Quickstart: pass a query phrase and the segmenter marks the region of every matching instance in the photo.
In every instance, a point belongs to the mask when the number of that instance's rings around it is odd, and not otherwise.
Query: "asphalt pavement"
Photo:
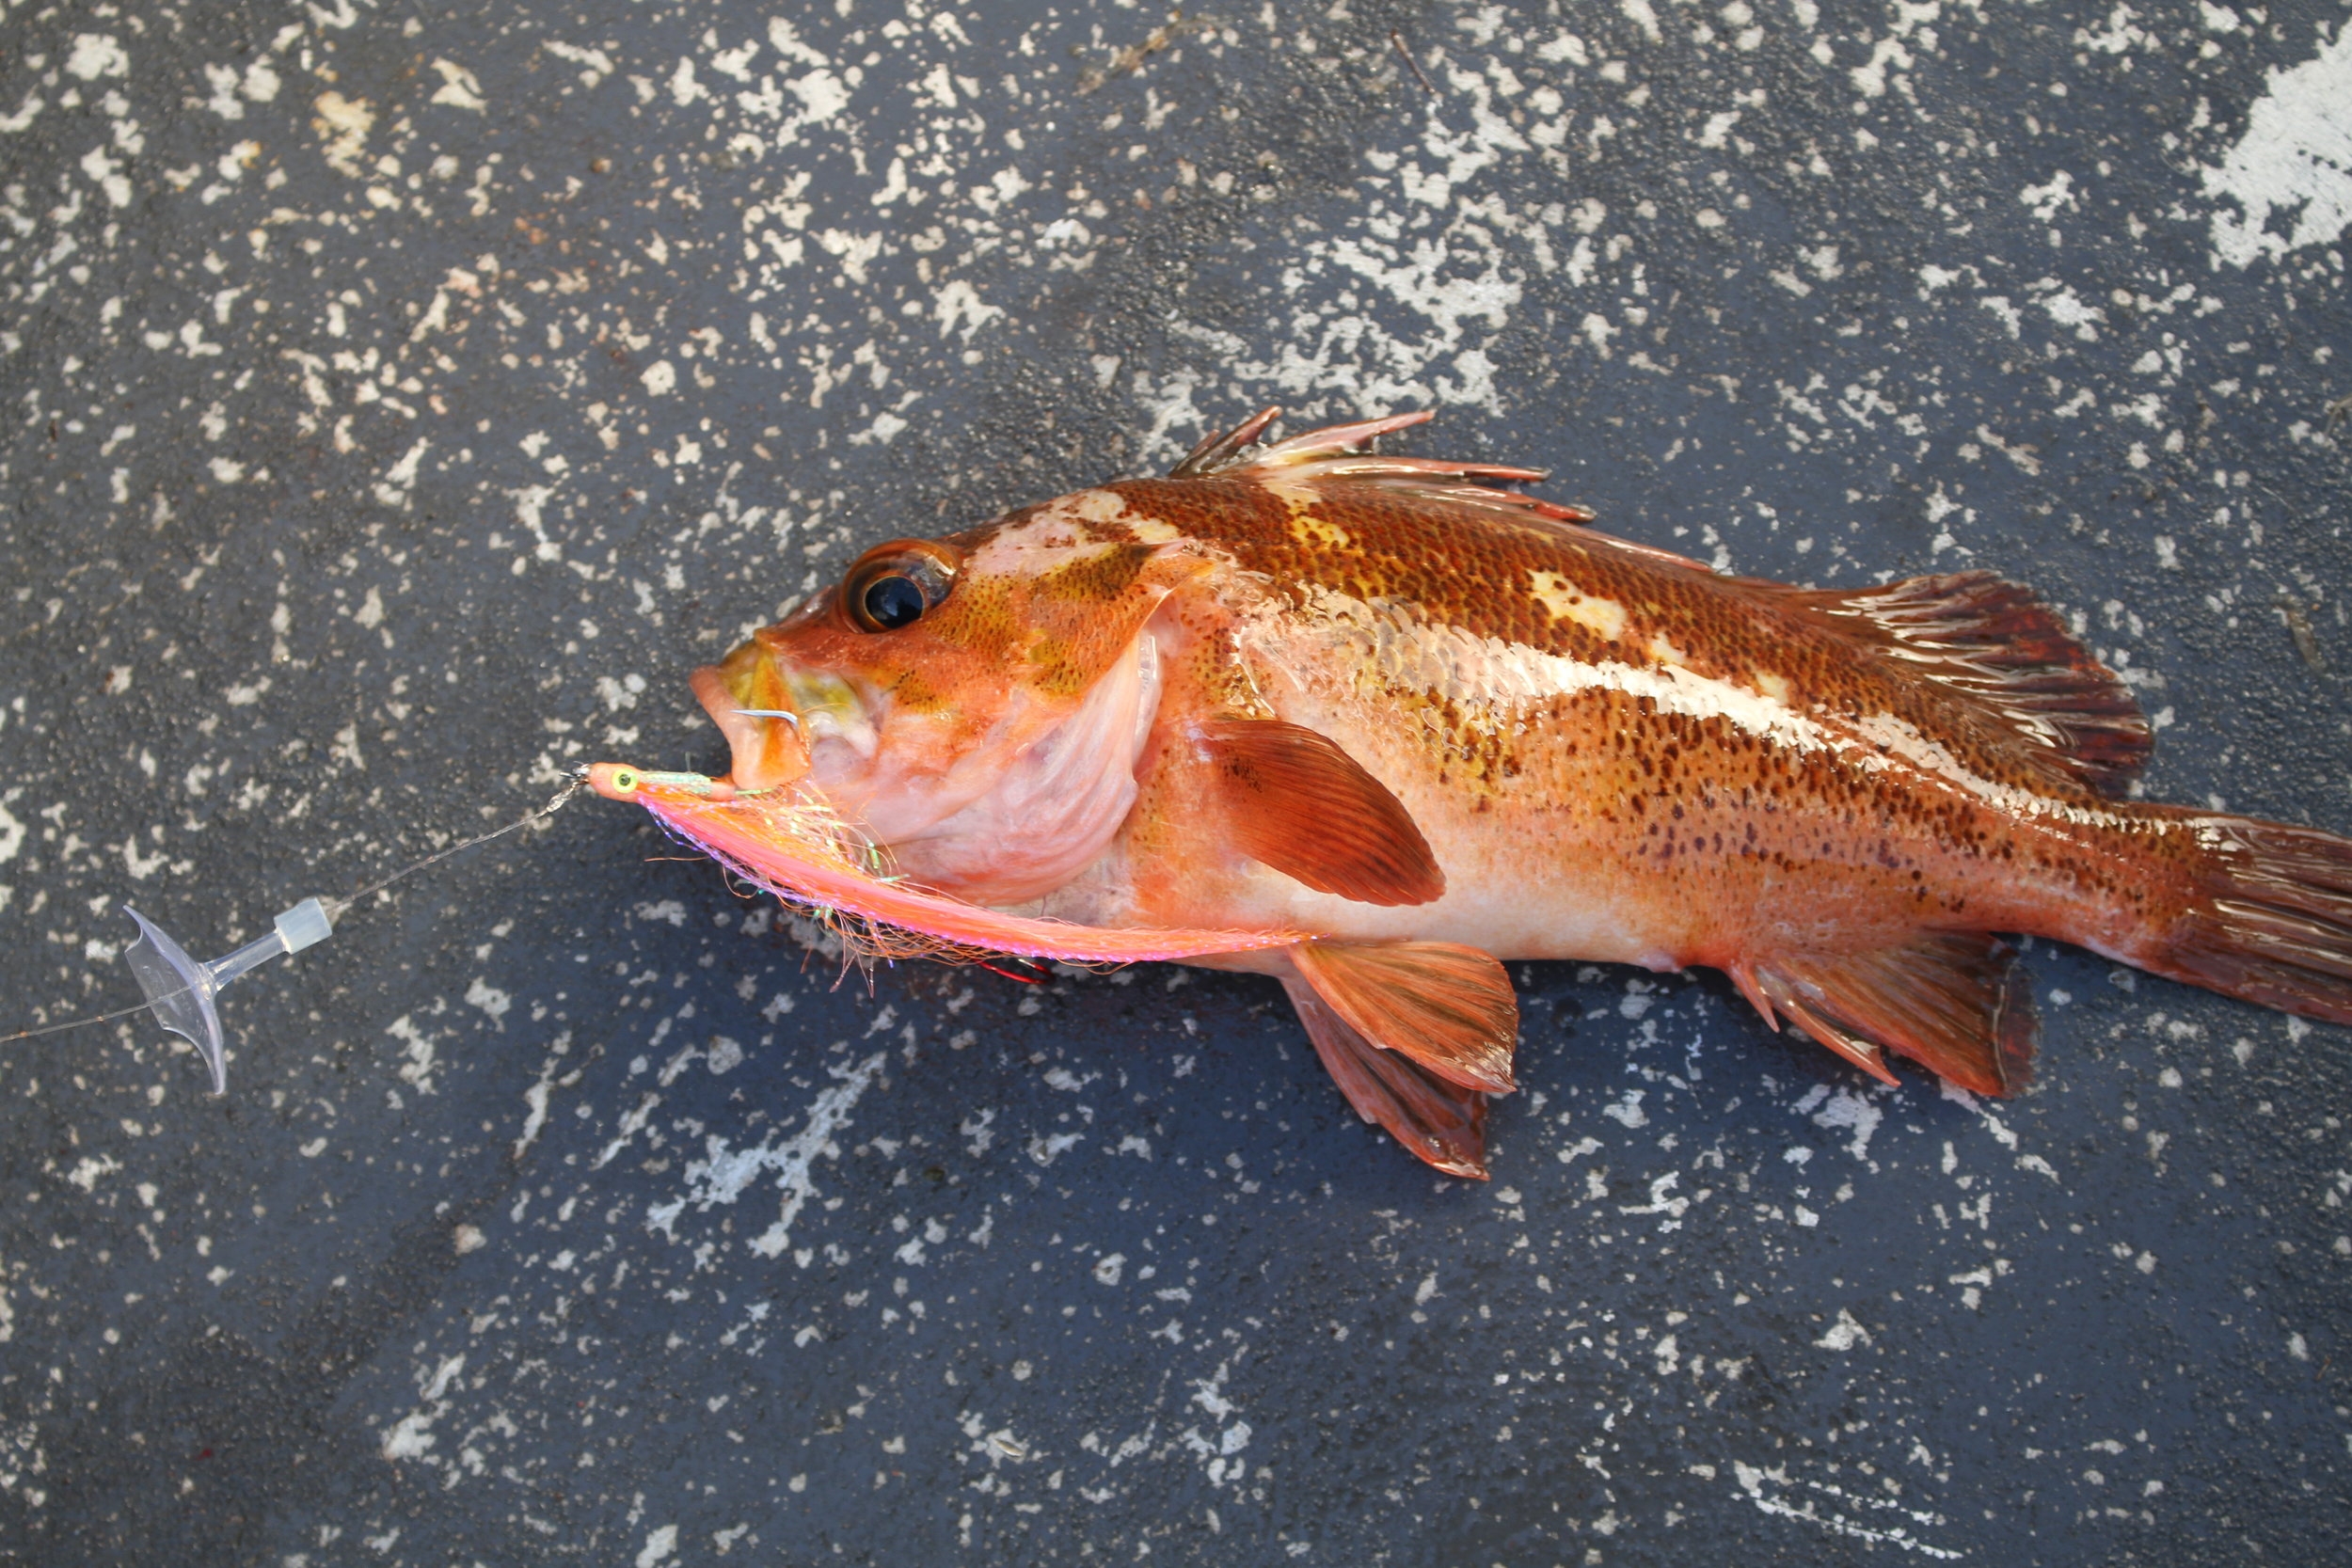
[[[2159,727],[2150,796],[2352,830],[2346,469],[2352,41],[2342,5],[1886,0],[1141,7],[343,1],[203,5],[16,2],[0,8],[0,988],[10,1028],[131,1005],[129,904],[209,958],[308,894],[340,895],[540,804],[580,762],[723,768],[685,675],[888,536],[945,531],[1111,475],[1162,470],[1205,430],[1274,402],[1306,423],[1433,406],[1408,450],[1542,465],[1609,530],[1742,572],[1828,586],[1979,566],[2035,584],[2133,685]],[[360,902],[330,940],[225,991],[229,1093],[144,1019],[0,1047],[0,1558],[44,1564],[1285,1562],[1348,1564],[2320,1562],[2352,1528],[2348,1037],[2037,943],[2026,958],[2046,1024],[2037,1085],[2006,1103],[1868,1078],[1758,1022],[1717,976],[1522,965],[1521,1091],[1494,1108],[1491,1184],[1439,1180],[1347,1112],[1271,982],[1153,967],[1034,985],[919,963],[846,975],[823,930],[744,897],[628,810],[590,800]]]

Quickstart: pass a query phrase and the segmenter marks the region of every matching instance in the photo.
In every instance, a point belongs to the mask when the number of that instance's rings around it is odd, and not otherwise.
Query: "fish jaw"
[[[728,779],[738,789],[754,790],[804,783],[819,790],[838,812],[854,820],[880,814],[888,829],[929,823],[961,801],[951,794],[949,805],[926,802],[940,768],[921,768],[919,762],[941,749],[920,733],[928,727],[920,716],[894,712],[886,696],[867,696],[852,681],[828,671],[802,667],[758,636],[741,644],[718,665],[700,667],[689,677],[691,690],[730,745],[733,768]],[[890,756],[884,756],[884,728],[896,731]],[[919,766],[894,768],[892,763],[913,758]]]
[[[744,642],[718,665],[699,667],[690,677],[691,689],[729,745],[732,762],[729,779],[739,789],[759,789],[793,784],[809,774],[813,762],[803,730],[803,719],[778,664],[756,641]]]

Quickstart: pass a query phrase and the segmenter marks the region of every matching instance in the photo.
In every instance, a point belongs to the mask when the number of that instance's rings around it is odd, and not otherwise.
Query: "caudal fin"
[[[2199,897],[2174,927],[2169,949],[2141,963],[2151,971],[2267,1006],[2340,1024],[2352,1024],[2352,840],[2315,830],[2265,821],[2183,812],[2182,819],[2202,850]]]

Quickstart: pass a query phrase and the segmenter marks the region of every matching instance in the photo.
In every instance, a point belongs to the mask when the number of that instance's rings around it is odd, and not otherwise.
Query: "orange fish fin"
[[[1960,696],[2001,729],[2027,743],[2026,754],[2042,771],[2112,796],[2122,794],[2141,769],[2152,749],[2152,733],[2130,689],[2098,660],[2030,591],[1987,571],[1913,578],[1857,592],[1795,592],[1793,597],[1856,639]]]
[[[2198,874],[2201,891],[2159,954],[2133,959],[2150,971],[2306,1017],[2352,1024],[2352,840],[2322,831],[2180,808],[2157,809],[2192,826],[2205,860]]]
[[[1883,1061],[1886,1050],[1910,1057],[1971,1092],[1995,1097],[2015,1094],[2029,1083],[2038,1025],[2030,990],[2014,948],[1997,938],[1979,933],[1929,932],[1903,945],[1854,954],[1772,956],[1755,966],[1755,984],[1781,1013],[1826,1046],[1888,1084],[1896,1081]]]
[[[1352,1107],[1365,1122],[1383,1127],[1418,1158],[1451,1176],[1487,1180],[1484,1145],[1486,1096],[1440,1079],[1394,1053],[1379,1050],[1330,1008],[1306,981],[1286,978],[1284,984],[1321,1060]]]
[[[1416,942],[1352,942],[1315,941],[1287,950],[1298,972],[1327,1006],[1372,1045],[1407,1056],[1429,1073],[1465,1088],[1502,1094],[1515,1088],[1511,1061],[1518,1029],[1516,994],[1502,964],[1481,950],[1457,944]]]
[[[1886,1064],[1884,1051],[1877,1042],[1854,1034],[1796,996],[1784,992],[1774,995],[1778,1009],[1819,1043],[1877,1079],[1891,1085],[1899,1083]],[[1769,987],[1777,978],[1768,972],[1761,977]]]
[[[1780,1030],[1780,1018],[1771,999],[1766,993],[1755,970],[1743,961],[1727,965],[1726,972],[1741,996],[1748,1001],[1768,1026],[1777,1034]]]
[[[1319,892],[1381,906],[1419,905],[1441,896],[1446,880],[1419,828],[1395,796],[1334,742],[1311,730],[1277,720],[1220,719],[1194,725],[1192,738],[1213,768],[1216,791],[1240,851]]]
[[[1426,410],[1311,431],[1267,445],[1260,441],[1280,410],[1268,407],[1231,431],[1210,433],[1168,475],[1177,479],[1228,475],[1279,479],[1287,486],[1319,488],[1343,484],[1374,487],[1390,498],[1434,501],[1510,515],[1536,527],[1588,522],[1594,515],[1582,508],[1552,502],[1497,486],[1544,480],[1549,470],[1454,460],[1395,456],[1361,450],[1376,437],[1425,422],[1433,416]],[[1579,538],[1601,541],[1703,572],[1708,569],[1686,559],[1576,530]]]
[[[1241,424],[1227,431],[1210,430],[1183,460],[1170,469],[1168,477],[1174,479],[1204,477],[1239,466],[1242,454],[1259,442],[1260,437],[1281,416],[1279,405],[1271,405],[1262,409]]]

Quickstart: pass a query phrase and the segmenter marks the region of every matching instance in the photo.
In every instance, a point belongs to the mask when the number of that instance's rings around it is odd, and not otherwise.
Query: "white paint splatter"
[[[2251,105],[2245,133],[2219,164],[2201,171],[2206,196],[2236,201],[2241,214],[2215,212],[2211,230],[2215,267],[2225,261],[2243,269],[2260,256],[2281,257],[2290,249],[2335,241],[2352,223],[2352,26],[2344,26],[2316,57],[2290,70],[2271,72],[2267,91]],[[2292,232],[2284,236],[2271,230],[2271,218],[2297,213]]]
[[[1671,1231],[1694,1200],[1691,1196],[1675,1196],[1675,1190],[1679,1184],[1679,1172],[1669,1172],[1649,1180],[1649,1201],[1644,1205],[1619,1206],[1619,1213],[1630,1215],[1662,1214],[1670,1218],[1660,1223],[1661,1230]]]
[[[514,1159],[518,1163],[545,1127],[548,1117],[551,1088],[550,1076],[553,1065],[551,1061],[538,1080],[525,1091],[527,1113],[526,1122],[514,1147]]]
[[[1914,58],[1897,38],[1876,40],[1869,59],[1864,65],[1851,69],[1849,73],[1857,90],[1867,99],[1882,98],[1887,88],[1889,65],[1906,71],[1914,65]]]
[[[102,188],[111,205],[118,208],[129,205],[133,196],[131,182],[122,170],[122,166],[103,146],[90,150],[81,161],[81,166],[86,174]]]
[[[653,1111],[660,1103],[660,1095],[646,1091],[636,1107],[624,1115],[616,1128],[614,1135],[591,1164],[591,1169],[601,1169],[619,1154],[648,1123]],[[691,1051],[681,1053],[681,1058],[696,1053]]]
[[[435,1092],[432,1076],[437,1064],[437,1051],[434,1037],[418,1028],[409,1015],[404,1014],[388,1026],[385,1032],[403,1042],[408,1061],[397,1070],[400,1078],[425,1093]]]
[[[1847,1151],[1857,1161],[1867,1161],[1869,1144],[1883,1118],[1883,1112],[1864,1096],[1843,1087],[1810,1119],[1824,1130],[1851,1129],[1853,1133]]]
[[[779,1219],[768,1231],[747,1243],[753,1253],[772,1259],[788,1245],[790,1228],[805,1202],[816,1191],[810,1169],[818,1154],[836,1159],[839,1151],[832,1137],[882,1070],[887,1054],[877,1052],[853,1068],[831,1069],[838,1082],[812,1101],[802,1130],[778,1147],[765,1144],[732,1151],[723,1138],[713,1134],[706,1139],[707,1158],[687,1164],[688,1191],[675,1199],[650,1208],[646,1226],[675,1239],[674,1226],[689,1202],[703,1212],[720,1203],[733,1204],[764,1170],[778,1171],[776,1184],[785,1190]]]
[[[430,439],[420,437],[409,449],[405,455],[389,467],[381,480],[373,487],[375,498],[381,504],[403,511],[411,510],[413,491],[421,460],[431,444]]]
[[[585,87],[593,88],[616,70],[614,61],[601,50],[578,46],[556,40],[548,40],[543,45],[548,54],[582,67],[580,77]]]
[[[160,849],[151,855],[141,853],[135,837],[125,841],[121,847],[126,869],[135,880],[144,880],[167,863],[167,856]]]
[[[486,109],[480,84],[471,71],[448,60],[437,58],[431,63],[433,70],[443,79],[443,86],[436,90],[429,101],[437,104],[446,104],[479,113]]]
[[[1025,1151],[1032,1160],[1041,1166],[1049,1166],[1061,1155],[1084,1141],[1085,1133],[1063,1133],[1047,1136],[1031,1137]]]
[[[127,76],[129,70],[128,56],[119,41],[110,35],[81,34],[76,37],[66,65],[68,72],[84,81],[93,81],[103,76],[115,77]]]
[[[1846,1308],[1840,1307],[1836,1321],[1822,1336],[1813,1342],[1817,1347],[1843,1353],[1851,1351],[1857,1344],[1867,1345],[1873,1343],[1868,1331]]]
[[[1791,1482],[1785,1464],[1769,1469],[1736,1462],[1731,1465],[1741,1492],[1764,1513],[1820,1526],[1832,1533],[1870,1543],[1891,1544],[1934,1560],[1956,1560],[1964,1554],[1923,1542],[1886,1515],[1906,1517],[1915,1524],[1933,1526],[1947,1523],[1942,1515],[1904,1507],[1893,1498],[1851,1492],[1833,1484],[1812,1481]],[[1825,1512],[1812,1497],[1795,1503],[1786,1495],[1798,1485],[1851,1507],[1877,1513],[1887,1522],[1867,1525],[1836,1513]]]
[[[489,985],[485,977],[476,977],[469,986],[465,996],[466,1003],[484,1011],[502,1030],[502,1019],[512,1006],[512,998],[509,993]]]
[[[950,282],[936,293],[933,316],[940,324],[940,333],[943,338],[961,329],[961,340],[968,344],[977,329],[1006,314],[1001,308],[985,303],[969,282],[959,279]]]
[[[467,1357],[460,1352],[442,1360],[421,1391],[421,1406],[402,1418],[385,1436],[381,1449],[386,1460],[396,1461],[421,1458],[437,1444],[431,1427],[450,1407],[445,1396],[452,1383],[463,1372]]]
[[[0,797],[0,864],[12,860],[21,852],[26,834],[26,826],[7,808],[24,793],[20,786]]]
[[[358,162],[375,119],[373,104],[365,99],[351,100],[331,89],[313,102],[316,112],[312,124],[323,142],[323,153],[329,166],[349,178],[362,178],[364,172]]]
[[[1995,1140],[2013,1152],[2019,1148],[2019,1137],[1987,1106],[1974,1095],[1947,1080],[1939,1080],[1939,1090],[1944,1100],[1963,1106],[1979,1116]]]
[[[2022,190],[2019,198],[2020,203],[2033,210],[2039,219],[2045,224],[2054,221],[2060,208],[2079,209],[2079,200],[2073,188],[2074,178],[2070,171],[2059,169],[2042,186],[2028,185]]]

